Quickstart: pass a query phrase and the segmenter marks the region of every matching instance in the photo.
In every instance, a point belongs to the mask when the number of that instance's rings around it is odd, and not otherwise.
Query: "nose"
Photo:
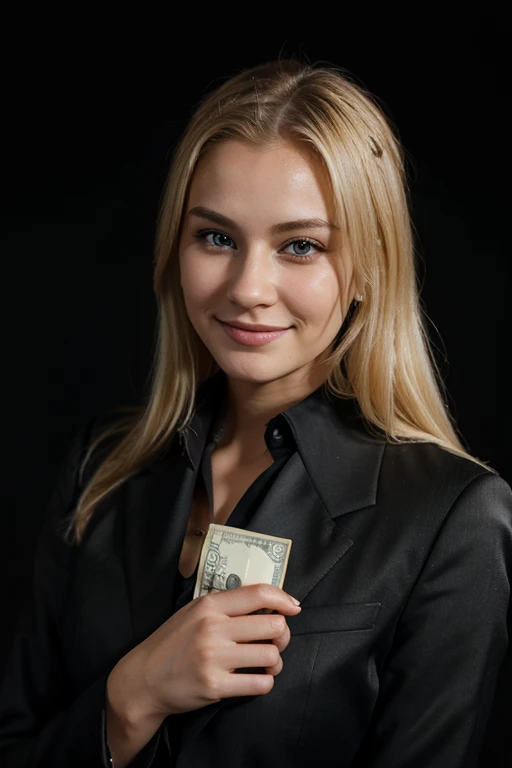
[[[277,278],[276,265],[270,252],[265,247],[255,247],[240,253],[231,261],[227,297],[231,302],[245,309],[250,309],[260,305],[271,306],[277,301]]]

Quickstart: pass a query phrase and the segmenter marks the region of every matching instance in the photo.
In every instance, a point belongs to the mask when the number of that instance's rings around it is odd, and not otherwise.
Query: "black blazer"
[[[247,527],[293,540],[284,588],[303,602],[300,615],[288,618],[292,639],[282,655],[284,666],[268,695],[228,699],[181,717],[183,748],[176,763],[181,768],[247,768],[323,765],[377,768],[458,768],[476,766],[500,668],[508,646],[506,620],[512,570],[512,491],[503,478],[431,444],[384,445],[367,434],[350,402],[330,403],[319,391],[283,414],[299,445]],[[175,440],[168,453],[128,480],[98,507],[80,549],[65,544],[57,528],[76,500],[80,487],[77,469],[95,423],[89,424],[76,438],[60,473],[40,537],[35,564],[33,600],[19,625],[0,698],[0,764],[5,768],[32,766],[107,768],[104,740],[104,697],[106,678],[117,661],[167,619],[198,463],[211,413],[200,407],[184,445]],[[132,764],[165,768],[175,763],[169,748],[169,717]]]

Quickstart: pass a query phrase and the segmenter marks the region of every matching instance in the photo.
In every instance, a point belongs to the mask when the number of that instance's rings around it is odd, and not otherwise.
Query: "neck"
[[[264,435],[266,426],[273,417],[303,400],[325,381],[326,373],[317,369],[315,374],[311,371],[296,377],[291,381],[287,378],[263,384],[254,383],[228,377],[227,382],[227,404],[222,443],[224,445],[232,445],[247,446],[244,452],[253,455],[265,450]]]

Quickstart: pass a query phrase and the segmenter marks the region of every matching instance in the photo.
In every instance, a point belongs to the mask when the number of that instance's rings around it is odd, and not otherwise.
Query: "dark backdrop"
[[[71,18],[27,15],[4,26],[2,81],[2,261],[8,272],[3,284],[7,354],[4,358],[7,469],[2,518],[2,600],[5,629],[0,638],[0,675],[4,666],[19,608],[29,589],[35,543],[56,474],[74,432],[93,415],[119,403],[139,403],[149,368],[156,313],[152,290],[152,251],[159,198],[173,145],[202,94],[222,78],[266,60],[292,54],[342,65],[378,97],[397,126],[408,155],[413,218],[418,236],[418,266],[430,334],[460,432],[469,450],[512,482],[512,465],[505,425],[509,339],[508,279],[501,177],[509,148],[499,78],[499,25],[490,12],[455,19],[378,17],[366,7],[358,18],[332,17],[321,20],[316,31],[309,16],[278,28],[254,9],[244,18],[204,18],[200,10],[191,19],[110,20],[93,15]],[[498,726],[504,722],[505,688],[498,697],[486,749],[496,752],[494,765],[506,765]]]

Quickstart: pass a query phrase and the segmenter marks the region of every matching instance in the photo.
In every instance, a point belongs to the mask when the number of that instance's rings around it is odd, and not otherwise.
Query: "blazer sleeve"
[[[463,490],[444,521],[398,622],[393,643],[381,670],[379,694],[369,730],[355,764],[361,768],[476,768],[486,726],[492,706],[498,672],[507,652],[507,611],[509,606],[512,571],[512,493],[509,485],[499,476],[490,473],[477,476]]]
[[[59,532],[59,524],[70,511],[78,496],[78,468],[85,451],[94,419],[75,436],[58,476],[39,537],[34,564],[32,594],[20,616],[0,694],[0,763],[3,768],[18,768],[48,766],[53,768],[86,767],[111,768],[106,741],[105,714],[105,691],[108,671],[73,699],[70,694],[70,685],[65,665],[59,619],[65,606],[66,588],[70,584],[75,548],[66,543]],[[130,765],[134,768],[147,768],[153,765],[161,734],[160,729]]]

